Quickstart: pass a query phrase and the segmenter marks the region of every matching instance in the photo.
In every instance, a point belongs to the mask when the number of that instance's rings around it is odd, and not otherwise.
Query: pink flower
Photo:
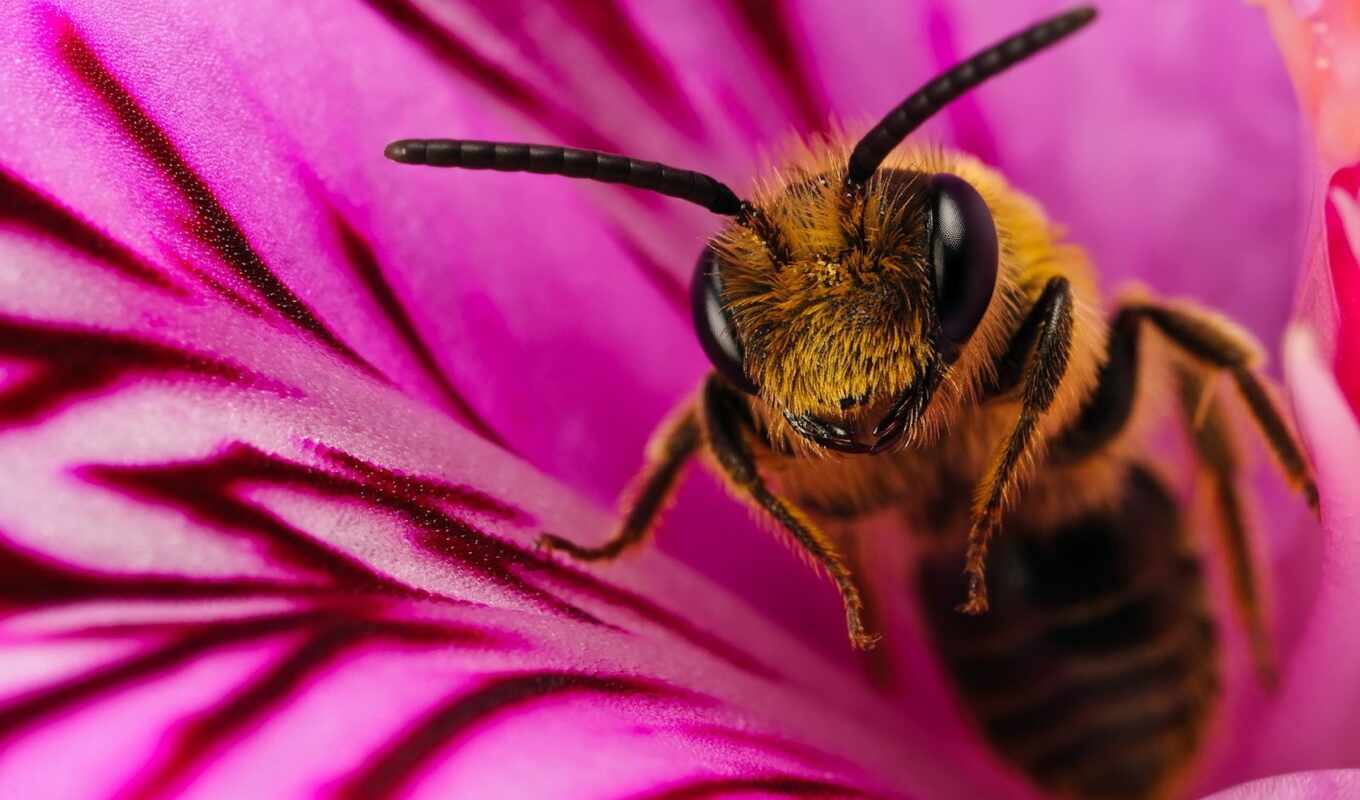
[[[896,684],[876,687],[847,650],[835,595],[700,473],[685,484],[655,546],[619,564],[584,568],[538,554],[529,543],[544,529],[582,540],[602,536],[650,429],[708,370],[688,323],[684,284],[714,219],[702,211],[641,193],[544,177],[412,171],[381,159],[387,141],[419,134],[552,142],[609,150],[704,170],[744,191],[766,153],[790,134],[879,115],[944,65],[1058,7],[1043,0],[967,6],[919,0],[863,12],[835,2],[562,3],[309,0],[270,6],[185,0],[15,0],[6,6],[0,65],[0,688],[0,795],[19,797],[696,797],[738,794],[927,797],[1023,796],[1030,791],[978,743],[909,622],[888,627]],[[1360,578],[1359,509],[1346,481],[1360,445],[1347,401],[1356,406],[1360,157],[1353,139],[1356,18],[1337,0],[1313,10],[1266,4],[1320,141],[1321,185],[1300,187],[1297,105],[1260,9],[1220,1],[1110,7],[1093,30],[976,90],[933,121],[924,134],[976,153],[1040,199],[1094,255],[1108,288],[1135,277],[1170,295],[1192,295],[1236,317],[1275,349],[1290,315],[1300,249],[1316,244],[1286,367],[1301,429],[1320,471],[1324,535],[1261,467],[1260,515],[1274,592],[1284,683],[1270,696],[1252,682],[1232,624],[1226,706],[1188,791],[1200,794],[1279,772],[1355,765],[1360,649],[1349,612]],[[1318,797],[1354,778],[1322,773],[1228,797]]]

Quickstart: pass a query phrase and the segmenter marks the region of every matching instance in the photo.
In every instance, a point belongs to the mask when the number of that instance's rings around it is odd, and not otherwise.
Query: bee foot
[[[869,651],[875,649],[881,641],[881,636],[860,631],[851,633],[850,638],[852,645],[856,650],[863,651]]]
[[[545,532],[540,534],[535,540],[534,545],[535,549],[548,552],[562,552],[577,557],[583,550],[579,545],[555,534]]]
[[[968,577],[968,596],[965,602],[956,607],[956,610],[962,613],[972,615],[979,615],[985,613],[989,610],[989,600],[982,565],[970,563],[966,570]]]
[[[536,549],[549,552],[559,552],[579,561],[596,561],[609,559],[617,555],[619,548],[607,545],[599,547],[586,547],[551,533],[541,533],[535,541]]]
[[[956,610],[962,613],[970,615],[980,615],[988,612],[989,608],[989,602],[985,593],[981,593],[972,595],[963,603],[956,607]]]

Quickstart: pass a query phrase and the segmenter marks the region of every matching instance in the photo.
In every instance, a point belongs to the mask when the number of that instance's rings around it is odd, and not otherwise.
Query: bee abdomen
[[[1161,796],[1196,755],[1218,692],[1217,639],[1205,602],[1204,582],[1199,560],[1188,550],[1176,503],[1148,471],[1135,467],[1129,472],[1120,509],[1091,514],[1052,531],[1005,530],[998,536],[987,565],[992,611],[975,618],[954,611],[964,591],[957,554],[923,560],[920,585],[923,611],[946,669],[952,674],[964,704],[993,748],[1047,789],[1073,797],[1141,799]]]

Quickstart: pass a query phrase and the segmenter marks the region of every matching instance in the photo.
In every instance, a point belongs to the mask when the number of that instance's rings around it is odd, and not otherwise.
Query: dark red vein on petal
[[[519,569],[618,609],[623,609],[657,625],[690,644],[746,672],[769,679],[779,678],[774,670],[738,648],[641,595],[606,582],[583,570],[558,563],[539,551],[527,551],[490,536],[467,524],[450,525],[447,516],[420,512],[428,499],[452,502],[463,510],[485,513],[523,525],[534,524],[532,517],[474,488],[397,472],[322,445],[318,450],[327,459],[356,474],[378,502],[400,509],[421,532],[416,541],[432,554],[465,569],[480,571],[488,564],[494,567],[490,575],[513,575]]]
[[[520,644],[520,640],[505,633],[484,633],[454,622],[415,618],[398,620],[381,618],[394,607],[405,612],[414,611],[416,605],[393,606],[386,597],[358,593],[351,591],[315,595],[296,607],[313,615],[319,623],[361,625],[376,632],[392,633],[399,630],[401,642],[423,646],[447,644],[479,637],[486,643],[505,648]],[[104,639],[138,637],[158,637],[158,642],[169,635],[181,636],[199,632],[221,623],[222,618],[178,617],[173,618],[101,623],[65,627],[58,631],[43,631],[42,636],[51,639]],[[485,608],[470,604],[463,604],[463,608]],[[200,606],[202,610],[212,611],[210,607]]]
[[[240,486],[276,486],[351,502],[375,512],[393,515],[407,526],[414,544],[460,573],[475,576],[544,610],[575,621],[613,629],[618,628],[538,584],[551,584],[635,615],[666,630],[690,644],[748,673],[771,679],[779,677],[770,667],[684,618],[637,593],[613,585],[580,568],[563,564],[536,550],[525,548],[483,530],[464,516],[477,513],[525,523],[533,521],[529,515],[476,489],[395,471],[321,445],[313,446],[328,461],[350,474],[340,474],[267,454],[243,444],[233,444],[204,459],[155,465],[89,465],[77,468],[76,474],[141,500],[171,506],[222,532],[258,541],[265,551],[310,574],[328,575],[335,586],[357,585],[401,594],[424,593],[399,583],[284,522],[257,504],[235,495]]]
[[[700,776],[675,783],[668,787],[630,796],[628,800],[713,800],[719,798],[746,796],[768,797],[773,796],[795,797],[852,798],[871,797],[862,790],[845,784],[792,775],[771,775],[758,777],[736,777]]]
[[[155,267],[105,232],[10,172],[0,167],[0,225],[7,222],[27,229],[44,237],[60,242],[129,280],[180,297],[186,296],[184,288],[177,285]]]
[[[491,535],[427,502],[430,498],[447,499],[448,484],[428,483],[366,463],[362,484],[368,488],[367,496],[403,515],[416,531],[415,540],[426,552],[463,570],[487,577],[525,598],[547,601],[553,610],[584,622],[599,625],[609,625],[563,599],[532,585],[521,576],[535,576],[615,608],[623,609],[665,629],[690,644],[742,670],[772,680],[779,676],[757,659],[641,595],[609,583],[577,567],[565,565],[536,550],[528,550]],[[334,461],[337,457],[333,451],[325,453]]]
[[[386,319],[430,379],[436,384],[445,400],[457,415],[478,435],[508,450],[508,444],[468,402],[452,383],[391,286],[370,244],[343,216],[333,209],[327,209],[350,267],[371,295]]]
[[[545,573],[546,578],[585,594],[609,605],[627,610],[663,628],[679,638],[743,671],[768,680],[778,680],[782,677],[771,667],[685,618],[634,592],[599,580],[592,575],[577,570],[558,567]]]
[[[635,238],[633,234],[622,228],[616,226],[613,230],[613,238],[627,254],[630,260],[643,276],[672,307],[687,311],[689,306],[689,291],[687,283],[681,280],[670,270],[653,258]]]
[[[360,476],[342,475],[266,453],[244,444],[233,444],[204,459],[148,465],[87,465],[75,468],[76,475],[139,500],[172,507],[223,534],[248,539],[284,565],[327,578],[335,587],[353,587],[405,596],[447,597],[410,587],[279,518],[264,507],[237,494],[244,487],[275,486],[309,494],[334,497],[380,514],[393,515],[409,526],[418,545],[464,573],[478,576],[543,609],[583,623],[612,627],[586,611],[526,581],[514,567],[543,561],[541,557],[485,532],[447,507],[461,497],[475,497],[433,480],[414,480],[396,473],[378,474],[376,470]],[[487,513],[486,505],[475,501],[469,512]]]
[[[319,446],[320,453],[333,464],[342,465],[354,475],[340,475],[303,467],[291,480],[295,486],[307,486],[313,491],[369,504],[378,510],[393,514],[408,525],[413,541],[426,552],[458,570],[481,578],[541,608],[571,620],[609,628],[615,627],[585,610],[529,582],[519,573],[524,566],[544,564],[544,557],[487,532],[465,518],[465,513],[488,514],[507,520],[532,523],[532,516],[480,491],[431,478],[413,476],[368,462],[333,448]],[[295,465],[287,465],[284,469],[300,469]]]
[[[0,357],[14,358],[31,366],[31,372],[0,387],[0,428],[35,423],[77,401],[113,388],[134,378],[164,378],[178,376],[201,382],[231,384],[279,392],[288,391],[273,382],[226,361],[130,335],[0,316]]]
[[[0,702],[0,743],[12,739],[45,719],[76,710],[80,705],[159,676],[204,657],[215,651],[284,633],[325,619],[326,615],[308,611],[217,623],[206,630],[187,635],[149,651],[122,658],[109,665],[97,667],[84,673]]]
[[[27,609],[103,599],[180,599],[294,595],[314,593],[319,587],[265,579],[243,578],[224,578],[150,574],[142,575],[96,572],[57,562],[17,546],[6,537],[0,536],[0,615],[7,609]]]
[[[484,576],[524,597],[547,603],[552,610],[583,622],[614,627],[571,603],[528,582],[524,576],[534,576],[611,606],[631,613],[674,634],[679,638],[744,671],[770,679],[778,677],[774,671],[753,657],[640,594],[611,584],[580,568],[563,564],[537,550],[527,550],[502,539],[487,534],[476,527],[425,502],[426,494],[392,494],[374,490],[378,486],[391,485],[371,477],[366,480],[370,497],[403,515],[416,531],[415,540],[426,552],[465,571]]]
[[[524,578],[522,574],[526,567],[538,567],[545,561],[544,557],[486,533],[465,521],[422,505],[397,501],[394,505],[413,527],[417,544],[426,552],[464,572],[490,579],[503,588],[563,617],[588,624],[612,628],[616,627],[577,605],[539,587]]]
[[[336,465],[356,475],[364,484],[389,494],[402,494],[453,503],[461,510],[484,514],[523,526],[535,524],[533,517],[521,509],[492,496],[477,488],[463,484],[458,484],[380,466],[375,463],[326,445],[317,445],[316,449],[322,456]]]
[[[177,189],[195,214],[191,229],[195,236],[214,252],[283,317],[314,336],[333,351],[371,375],[379,375],[378,371],[337,337],[289,287],[275,275],[252,245],[237,220],[226,210],[207,183],[188,163],[167,133],[124,85],[117,79],[67,17],[59,11],[51,10],[56,34],[56,51],[74,78],[87,87],[106,107],[132,142],[161,172],[167,181]]]
[[[602,52],[651,107],[667,119],[669,123],[692,138],[703,138],[704,124],[694,111],[693,105],[682,87],[675,69],[659,54],[659,50],[638,27],[627,8],[617,0],[595,0],[591,2],[562,4],[558,7],[589,35]]]
[[[565,143],[578,147],[609,150],[617,149],[613,142],[583,120],[565,105],[545,96],[535,88],[488,60],[453,32],[429,16],[413,0],[367,0],[370,7],[447,69],[478,86],[489,94],[553,132]]]
[[[357,642],[361,634],[354,628],[340,627],[316,634],[245,686],[233,692],[225,702],[210,711],[189,720],[175,736],[169,755],[150,771],[136,777],[131,785],[113,796],[122,800],[143,800],[170,795],[182,789],[214,751],[224,750],[231,740],[298,692],[303,683]]]
[[[174,507],[201,523],[225,534],[248,537],[278,562],[310,575],[324,577],[333,586],[356,587],[371,591],[382,590],[398,594],[413,594],[413,590],[385,575],[378,573],[362,560],[314,538],[256,504],[238,497],[236,493],[245,483],[261,482],[306,487],[304,471],[248,448],[236,447],[213,459],[153,465],[85,465],[73,472],[83,479],[146,502]]]
[[[193,276],[206,287],[224,298],[233,305],[250,315],[262,319],[266,314],[266,309],[219,280],[205,269],[177,257],[176,260],[180,268]]]
[[[350,621],[336,624],[311,636],[277,662],[261,671],[215,706],[185,720],[171,736],[163,754],[116,796],[121,800],[149,800],[176,795],[204,769],[214,756],[228,749],[239,739],[277,713],[309,685],[318,681],[326,670],[359,645],[375,641],[390,640],[427,645],[457,645],[484,644],[490,640],[478,629],[448,627],[439,638],[431,638],[428,631],[418,629],[410,630],[402,623]]]
[[[672,688],[630,677],[554,672],[542,672],[494,677],[473,691],[454,695],[437,706],[410,728],[387,743],[357,771],[343,780],[334,795],[343,800],[376,800],[397,795],[413,784],[434,758],[482,732],[502,715],[551,699],[582,695],[626,697],[636,699],[679,701],[689,696]]]
[[[999,149],[994,135],[975,93],[970,92],[950,102],[943,111],[953,130],[957,147],[994,166],[999,163]],[[927,37],[938,73],[954,67],[961,59],[957,46],[954,24],[950,9],[937,0],[928,5],[926,12]]]
[[[825,131],[829,120],[829,112],[820,84],[799,54],[793,19],[784,0],[731,0],[738,21],[742,23],[749,41],[754,42],[782,81],[796,114],[800,131],[805,134]]]
[[[833,756],[804,743],[762,732],[712,725],[696,725],[685,725],[680,729],[687,735],[715,742],[724,748],[750,750],[796,761],[801,766],[822,772],[851,770],[854,766],[839,757]]]

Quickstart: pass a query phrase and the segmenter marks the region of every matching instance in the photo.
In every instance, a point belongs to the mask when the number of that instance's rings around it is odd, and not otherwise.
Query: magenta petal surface
[[[1360,431],[1334,378],[1318,350],[1315,336],[1301,324],[1288,334],[1285,366],[1300,430],[1316,468],[1322,507],[1323,555],[1320,572],[1314,579],[1316,596],[1306,626],[1294,648],[1284,682],[1256,734],[1254,744],[1247,757],[1252,773],[1264,773],[1354,763],[1357,757],[1353,741],[1360,724],[1354,687],[1360,684],[1360,641],[1352,624],[1355,587],[1360,584],[1360,502],[1354,490],[1353,469],[1360,456]]]
[[[1315,0],[1306,4],[1273,0],[1265,5],[1315,141],[1313,149],[1314,175],[1309,188],[1316,218],[1307,238],[1311,245],[1301,292],[1301,308],[1321,338],[1320,345],[1333,362],[1338,380],[1354,411],[1360,415],[1360,257],[1360,115],[1360,8],[1343,0]]]
[[[1334,770],[1283,775],[1251,782],[1213,795],[1206,800],[1342,800],[1360,795],[1360,770]]]
[[[1360,121],[1360,60],[1360,17],[1352,3],[1324,1],[1309,3],[1267,2],[1271,23],[1290,70],[1314,141],[1307,189],[1313,197],[1298,301],[1300,317],[1288,337],[1285,359],[1286,377],[1296,417],[1316,468],[1321,497],[1323,529],[1320,566],[1283,577],[1296,594],[1312,596],[1290,673],[1248,760],[1255,774],[1358,763],[1353,743],[1360,724],[1350,688],[1360,676],[1360,642],[1354,638],[1350,616],[1359,574],[1360,511],[1353,481],[1354,466],[1360,455],[1360,432],[1355,411],[1360,407],[1360,329],[1355,325],[1360,318],[1360,265],[1355,254],[1360,251],[1360,139],[1355,122]]]

